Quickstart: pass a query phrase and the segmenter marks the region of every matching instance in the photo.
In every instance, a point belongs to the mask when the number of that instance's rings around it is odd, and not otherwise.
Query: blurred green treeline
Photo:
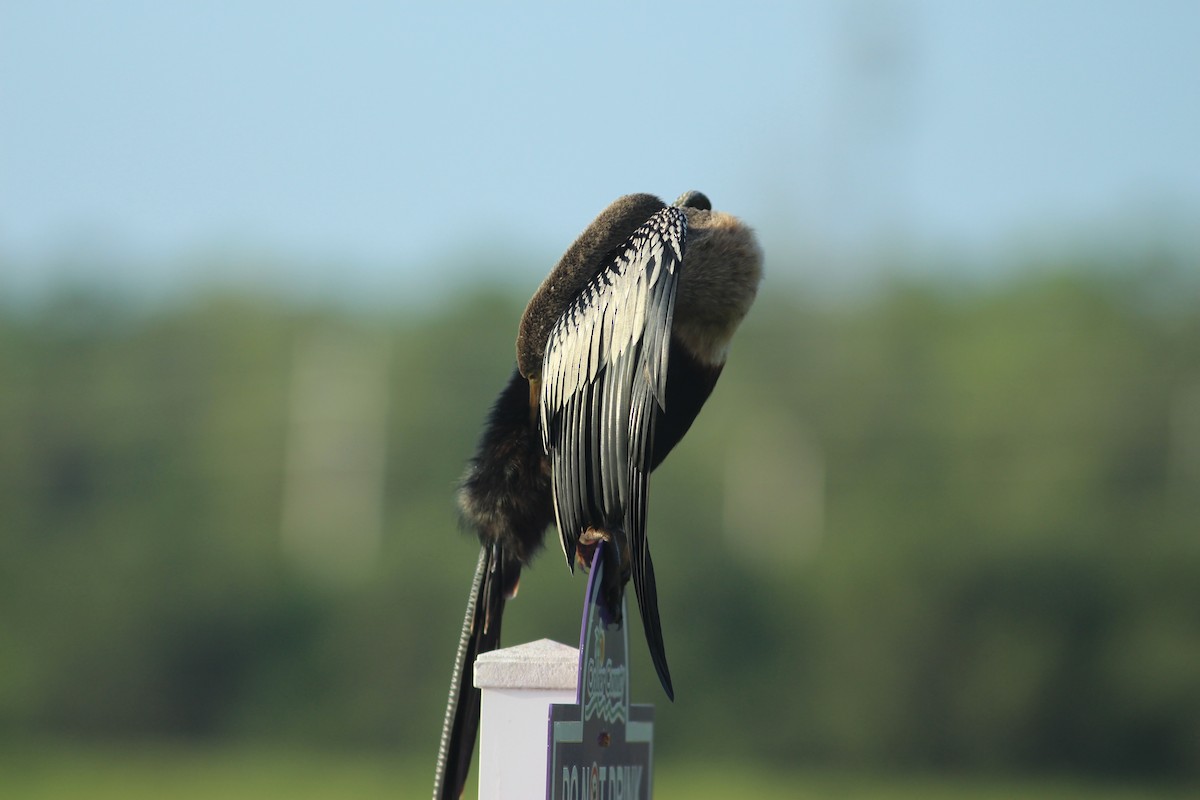
[[[1052,770],[1182,777],[1200,775],[1200,299],[1191,263],[1148,256],[1013,270],[1002,280],[954,285],[941,278],[887,279],[870,294],[814,297],[769,275],[712,400],[689,436],[652,480],[650,529],[677,702],[662,698],[637,628],[633,629],[635,700],[658,703],[659,754],[687,759],[722,754],[782,763],[878,768]],[[0,311],[0,736],[10,738],[257,740],[392,749],[432,761],[475,545],[457,527],[453,491],[489,403],[511,370],[516,323],[528,291],[480,287],[429,306],[368,311],[288,301],[249,292],[211,293],[146,307],[80,291]],[[575,642],[584,581],[567,573],[552,545],[525,579],[505,625],[508,644],[547,636]]]

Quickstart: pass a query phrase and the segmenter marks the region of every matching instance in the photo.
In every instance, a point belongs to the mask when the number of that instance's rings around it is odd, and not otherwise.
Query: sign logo
[[[591,631],[592,645],[584,661],[582,702],[584,707],[584,721],[598,719],[609,724],[627,722],[629,701],[627,668],[624,664],[614,665],[612,658],[605,658],[606,625],[597,617]]]

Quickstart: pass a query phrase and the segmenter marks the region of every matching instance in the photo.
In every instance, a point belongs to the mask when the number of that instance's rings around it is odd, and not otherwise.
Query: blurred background
[[[0,9],[0,795],[7,797],[409,797],[428,793],[457,633],[478,545],[458,529],[453,490],[488,406],[511,370],[517,319],[539,281],[590,219],[620,193],[700,190],[759,230],[768,274],[717,390],[689,436],[653,479],[650,523],[677,702],[664,699],[634,627],[634,699],[658,704],[659,796],[1185,796],[1200,776],[1200,6],[1190,2],[847,2],[445,6],[433,4],[9,2]],[[583,584],[547,552],[510,606],[505,641],[576,640]]]

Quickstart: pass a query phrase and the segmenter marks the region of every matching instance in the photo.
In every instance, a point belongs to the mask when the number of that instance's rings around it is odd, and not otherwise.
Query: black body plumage
[[[541,547],[548,524],[556,522],[564,555],[572,569],[577,558],[588,567],[597,538],[611,539],[603,596],[618,610],[626,581],[633,581],[651,657],[667,695],[674,698],[657,607],[656,583],[646,533],[648,476],[686,433],[719,377],[730,338],[753,301],[761,275],[761,254],[751,230],[730,215],[714,212],[704,194],[689,191],[670,207],[651,195],[628,195],[611,204],[579,237],[535,294],[522,317],[517,343],[517,367],[489,414],[479,445],[463,479],[458,500],[465,524],[478,534],[482,548],[465,620],[439,757],[435,799],[461,796],[478,728],[479,696],[472,679],[474,657],[498,646],[504,602],[515,593],[520,573]]]

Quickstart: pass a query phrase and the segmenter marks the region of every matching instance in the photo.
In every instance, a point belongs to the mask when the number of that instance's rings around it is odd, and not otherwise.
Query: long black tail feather
[[[652,661],[663,689],[669,699],[674,700],[673,685],[668,664],[659,613],[655,577],[652,563],[647,547],[644,562],[634,570],[634,585],[648,647]]]
[[[458,800],[464,792],[478,733],[480,718],[480,691],[474,686],[473,669],[476,656],[499,647],[502,619],[506,598],[515,586],[519,575],[519,563],[504,557],[499,544],[485,544],[481,549],[469,596],[450,686],[436,770],[433,800]]]
[[[650,655],[664,691],[670,700],[674,701],[674,691],[666,654],[658,605],[655,575],[648,540],[645,534],[648,502],[648,484],[645,479],[637,480],[632,478],[629,482],[632,493],[627,511],[627,528],[630,533],[630,570]]]

